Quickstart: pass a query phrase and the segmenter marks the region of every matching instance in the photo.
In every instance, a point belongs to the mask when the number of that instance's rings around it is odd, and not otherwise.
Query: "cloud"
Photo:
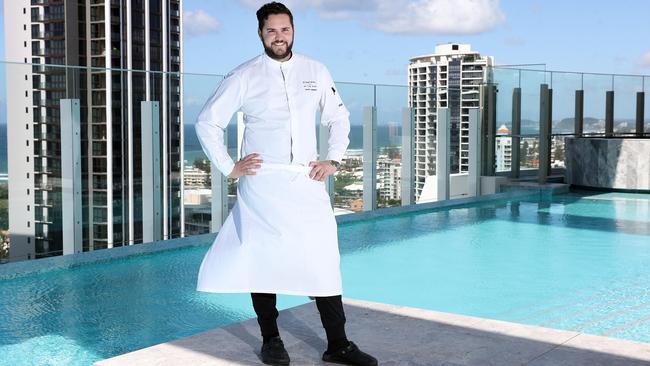
[[[183,11],[183,29],[185,34],[190,37],[208,34],[215,32],[219,29],[220,25],[218,20],[202,10],[195,11]]]
[[[642,68],[646,68],[650,69],[650,51],[649,51],[647,52],[646,52],[640,57],[638,61],[638,65]]]
[[[471,34],[481,33],[492,29],[505,20],[505,16],[500,8],[499,0],[395,0],[380,2],[378,13],[378,23],[373,27],[390,33],[412,33],[450,35]]]
[[[411,33],[449,35],[472,34],[481,33],[492,29],[505,21],[505,15],[500,7],[500,0],[358,0],[354,1],[344,0],[286,0],[285,3],[293,12],[310,9],[315,10],[322,19],[356,19],[366,26],[388,33]],[[267,1],[265,0],[238,0],[245,5],[256,9]]]

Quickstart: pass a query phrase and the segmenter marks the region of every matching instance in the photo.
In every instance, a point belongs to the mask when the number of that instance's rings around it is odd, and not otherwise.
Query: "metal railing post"
[[[376,173],[376,138],[377,112],[374,106],[364,107],[363,114],[363,211],[371,211],[377,208],[376,185],[377,180]]]
[[[520,178],[520,160],[521,151],[520,147],[521,135],[521,88],[518,87],[513,89],[512,106],[512,147],[511,178]]]
[[[483,117],[486,124],[484,130],[486,134],[485,152],[483,166],[484,164],[483,175],[490,176],[494,176],[496,169],[495,165],[496,161],[495,141],[496,135],[496,106],[497,90],[495,85],[488,85],[486,89],[487,96],[486,97],[487,104],[482,113],[487,114]]]
[[[162,239],[162,205],[161,182],[160,125],[160,115],[159,102],[155,101],[141,101],[141,139],[142,189],[142,228],[143,242],[146,243]]]
[[[319,124],[319,160],[324,160],[327,158],[328,150],[329,144],[328,146],[329,134],[329,129],[325,125]],[[330,198],[330,201],[333,205],[334,199],[334,184],[335,180],[334,175],[332,175],[326,178],[325,183],[326,190]]]
[[[415,202],[414,169],[414,147],[413,143],[414,125],[414,109],[410,108],[402,108],[402,146],[401,169],[401,185],[400,189],[401,193],[401,205],[404,206],[414,204]]]
[[[437,201],[446,200],[450,198],[449,188],[450,168],[450,133],[449,129],[450,113],[448,108],[438,108],[437,113],[436,146],[436,161]]]
[[[540,84],[540,117],[539,140],[539,157],[538,180],[539,184],[545,184],[549,175],[550,161],[550,146],[551,124],[551,91],[548,87],[548,84]]]
[[[211,163],[211,190],[212,194],[211,205],[211,209],[210,232],[214,233],[219,231],[229,212],[228,201],[228,178],[219,171],[215,165]],[[228,147],[228,135],[227,128],[224,132],[224,145]]]
[[[608,138],[613,136],[614,121],[614,91],[606,91],[606,102],[605,125],[605,134]]]
[[[644,135],[644,110],[645,92],[637,92],[636,97],[636,123],[635,134],[639,137]]]
[[[64,255],[82,252],[82,222],[83,218],[82,207],[81,153],[80,118],[80,99],[60,99],[61,164],[62,218],[63,252]]]
[[[574,128],[574,132],[576,137],[583,137],[584,115],[584,90],[575,90],[575,105]]]
[[[469,134],[468,138],[469,142],[468,160],[469,164],[468,177],[468,196],[479,196],[481,191],[480,184],[481,173],[480,170],[480,154],[481,150],[480,145],[480,138],[481,134],[480,127],[480,112],[478,108],[471,108],[469,111]]]

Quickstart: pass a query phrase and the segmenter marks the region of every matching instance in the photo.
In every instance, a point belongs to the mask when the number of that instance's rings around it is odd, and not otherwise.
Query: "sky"
[[[308,55],[324,63],[329,69],[335,81],[395,85],[407,85],[407,67],[410,58],[433,53],[436,45],[450,42],[471,44],[472,49],[484,55],[493,56],[498,65],[539,64],[533,67],[549,70],[650,75],[650,0],[562,0],[353,0],[286,0],[294,14],[295,30],[294,51]],[[191,73],[225,74],[243,62],[262,53],[262,47],[258,37],[255,12],[265,0],[183,0],[184,24],[184,72]],[[218,82],[218,78],[197,76],[185,78],[185,105],[189,122]],[[372,92],[360,85],[346,85],[347,104],[360,118],[362,106],[370,103]],[[394,110],[389,119],[399,120],[398,108],[405,100],[405,89],[397,91],[385,88],[377,95],[378,103]],[[4,60],[4,13],[0,5],[0,60]],[[0,94],[0,104],[4,104],[4,89]],[[389,106],[393,100],[399,100],[399,105]]]
[[[650,74],[650,0],[535,1],[515,0],[494,1],[479,0],[291,0],[286,2],[294,12],[296,37],[294,50],[318,59],[327,65],[336,81],[406,85],[406,69],[411,57],[433,53],[436,45],[442,43],[468,43],[483,55],[494,56],[497,64],[540,64],[548,70],[630,74]],[[257,33],[255,10],[266,1],[248,0],[184,0],[185,24],[185,72],[223,73],[262,52]]]
[[[294,50],[317,59],[327,65],[336,81],[406,85],[406,71],[409,59],[416,56],[432,53],[437,43],[471,43],[472,49],[494,57],[497,64],[541,64],[548,70],[630,74],[650,74],[650,0],[562,0],[503,0],[286,0],[294,14],[296,35]],[[258,38],[255,11],[265,0],[183,0],[184,22],[184,72],[224,74],[243,62],[261,53],[262,49]],[[4,60],[4,26],[0,40],[0,60]],[[5,16],[0,9],[0,26]]]

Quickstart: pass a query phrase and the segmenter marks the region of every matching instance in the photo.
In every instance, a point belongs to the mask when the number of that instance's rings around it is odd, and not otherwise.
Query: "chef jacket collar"
[[[292,55],[290,59],[286,61],[282,62],[276,60],[270,57],[265,53],[263,53],[263,59],[270,65],[276,66],[278,67],[282,66],[284,68],[290,67],[295,63],[296,55],[297,54],[292,53]]]

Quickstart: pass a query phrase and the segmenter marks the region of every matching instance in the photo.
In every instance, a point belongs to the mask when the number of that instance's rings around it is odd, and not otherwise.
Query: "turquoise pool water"
[[[490,202],[464,207],[410,214],[339,225],[345,296],[355,298],[580,331],[650,343],[650,195],[575,193],[555,197],[551,200],[520,199]],[[248,295],[221,295],[197,293],[194,289],[197,269],[208,246],[200,246],[103,262],[0,281],[0,365],[88,365],[94,361],[253,317]],[[306,303],[307,298],[280,296],[280,308]]]

